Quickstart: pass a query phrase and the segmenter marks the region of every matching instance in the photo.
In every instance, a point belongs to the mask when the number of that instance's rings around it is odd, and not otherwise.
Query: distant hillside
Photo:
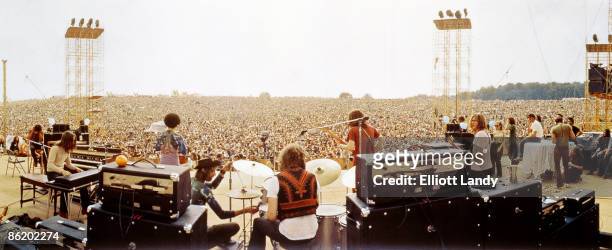
[[[473,99],[490,100],[557,100],[565,98],[578,98],[584,96],[584,84],[576,82],[572,83],[559,83],[553,82],[551,83],[511,83],[495,87],[485,87],[472,93]]]

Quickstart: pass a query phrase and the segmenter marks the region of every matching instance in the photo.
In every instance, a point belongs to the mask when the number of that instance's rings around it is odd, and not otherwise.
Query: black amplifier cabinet
[[[543,199],[542,207],[541,220],[541,232],[545,233],[550,232],[564,225],[565,223],[566,210],[564,204],[564,199]]]
[[[599,229],[599,204],[593,204],[591,207],[583,211],[578,216],[569,216],[565,217],[565,223],[557,229],[548,232],[544,232],[542,236],[542,240],[540,244],[540,249],[599,249],[598,242],[600,234]]]
[[[135,212],[123,213],[117,213],[108,211],[103,209],[99,203],[88,207],[87,242],[86,249],[202,249],[206,249],[207,215],[205,206],[192,205],[187,208],[185,213],[176,221],[167,222],[145,219]]]
[[[346,201],[348,214],[347,219],[347,239],[348,249],[476,249],[483,248],[483,224],[480,219],[485,207],[480,198],[472,197],[441,198],[429,200],[417,198],[410,198],[413,202],[402,205],[370,207],[354,194],[349,194]]]
[[[568,216],[577,216],[587,210],[591,208],[595,205],[595,194],[594,190],[586,189],[576,189],[568,192],[563,195],[564,203]]]
[[[191,194],[191,181],[189,172],[189,168],[180,166],[154,164],[147,162],[140,162],[134,165],[129,165],[123,168],[119,168],[114,162],[102,166],[99,174],[101,188],[100,195],[103,208],[110,211],[117,211],[120,209],[133,210],[152,216],[164,219],[175,220],[179,218],[190,204]]]
[[[54,124],[52,127],[53,134],[54,133],[62,133],[66,131],[70,130],[70,128],[69,124]]]
[[[479,190],[478,191],[486,205],[487,212],[483,214],[484,228],[485,248],[492,249],[515,249],[536,248],[538,243],[538,239],[542,207],[542,200],[541,202],[542,191],[541,182],[534,180],[529,180],[524,182],[513,184],[506,182],[501,182],[496,185],[495,189]]]
[[[44,136],[44,144],[48,146],[53,146],[48,144],[50,143],[48,142],[59,141],[61,139],[62,133],[45,133]]]

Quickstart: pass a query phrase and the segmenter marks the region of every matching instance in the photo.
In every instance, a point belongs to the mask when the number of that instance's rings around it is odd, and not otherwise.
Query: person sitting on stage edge
[[[318,206],[317,193],[318,195],[318,184],[315,176],[305,170],[305,153],[301,146],[294,144],[289,144],[279,154],[281,172],[277,175],[264,181],[263,186],[267,192],[268,210],[265,217],[255,218],[249,244],[249,249],[264,249],[266,242],[266,236],[284,246],[296,244],[305,244],[310,242],[316,235],[318,227],[318,223],[316,215],[316,210]]]
[[[605,179],[612,177],[612,164],[610,164],[612,161],[612,142],[610,133],[610,129],[605,129],[603,134],[599,137],[597,141],[597,145],[595,150],[591,157],[592,159],[592,163],[589,167],[589,174],[594,174],[595,170],[599,176],[603,176]]]
[[[216,188],[222,180],[225,173],[227,171],[231,168],[231,162],[226,164],[214,180],[215,172],[216,168],[221,165],[220,161],[212,160],[207,158],[198,161],[196,167],[196,173],[194,178],[192,178],[192,199],[191,203],[197,205],[202,205],[207,204],[215,213],[220,219],[227,219],[246,213],[254,213],[258,211],[256,206],[249,207],[236,211],[229,211],[223,210],[214,197],[212,191],[212,189]],[[234,243],[230,238],[240,230],[240,226],[236,223],[224,223],[209,227],[207,231],[207,237],[211,244],[226,245],[231,245]]]
[[[164,118],[164,124],[169,128],[158,137],[157,142],[155,146],[155,151],[159,152],[160,158],[160,163],[168,165],[178,165],[186,163],[185,157],[187,154],[187,147],[184,140],[182,136],[178,135],[175,131],[176,127],[180,124],[181,121],[179,115],[172,113],[168,113]]]
[[[75,136],[71,131],[67,131],[62,134],[60,141],[51,148],[49,153],[46,172],[49,181],[53,181],[60,176],[67,176],[73,173],[82,172],[80,168],[73,166],[71,162],[70,153],[76,146]],[[89,193],[87,188],[80,188],[81,206],[81,213],[85,215],[87,212],[87,208],[89,205]],[[67,208],[68,197],[67,193],[62,193],[60,203],[60,216],[68,219]]]
[[[536,118],[537,117],[533,114],[529,114],[528,116],[529,126],[528,135],[522,140],[521,141],[519,145],[519,154],[518,161],[522,160],[523,156],[525,143],[537,143],[541,142],[541,141],[544,136],[544,132],[543,128],[541,124]]]

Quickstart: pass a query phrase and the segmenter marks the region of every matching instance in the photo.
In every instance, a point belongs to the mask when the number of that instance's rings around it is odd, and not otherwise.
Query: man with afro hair
[[[178,135],[175,131],[176,127],[180,124],[180,118],[177,114],[173,113],[168,113],[164,118],[164,123],[168,129],[159,136],[156,142],[155,149],[158,153],[159,151],[160,161],[161,164],[172,165],[179,165],[185,162],[180,160],[185,158],[188,153],[187,147],[184,140],[182,136]]]

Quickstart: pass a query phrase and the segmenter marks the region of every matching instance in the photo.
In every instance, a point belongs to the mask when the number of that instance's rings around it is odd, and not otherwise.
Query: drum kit
[[[326,249],[346,249],[346,208],[342,205],[321,203],[316,211],[316,215],[319,221],[319,227],[316,240],[320,246]],[[261,201],[258,206],[260,211],[259,215],[263,217],[268,210],[266,199],[266,190],[258,185],[253,185],[253,177],[267,178],[275,176],[275,172],[267,166],[259,162],[244,160],[233,161],[233,166],[238,172],[251,177],[250,188],[243,187],[229,191],[228,196],[232,199],[242,200],[244,209],[246,202],[259,197]],[[320,187],[326,186],[331,184],[340,178],[343,185],[350,189],[355,188],[355,167],[351,168],[343,174],[341,174],[341,166],[337,161],[329,159],[316,159],[306,162],[306,170],[315,175]],[[246,243],[246,227],[243,226],[243,240],[242,245]],[[246,214],[243,214],[243,225],[246,225]],[[321,192],[320,194],[320,200],[322,200]]]

